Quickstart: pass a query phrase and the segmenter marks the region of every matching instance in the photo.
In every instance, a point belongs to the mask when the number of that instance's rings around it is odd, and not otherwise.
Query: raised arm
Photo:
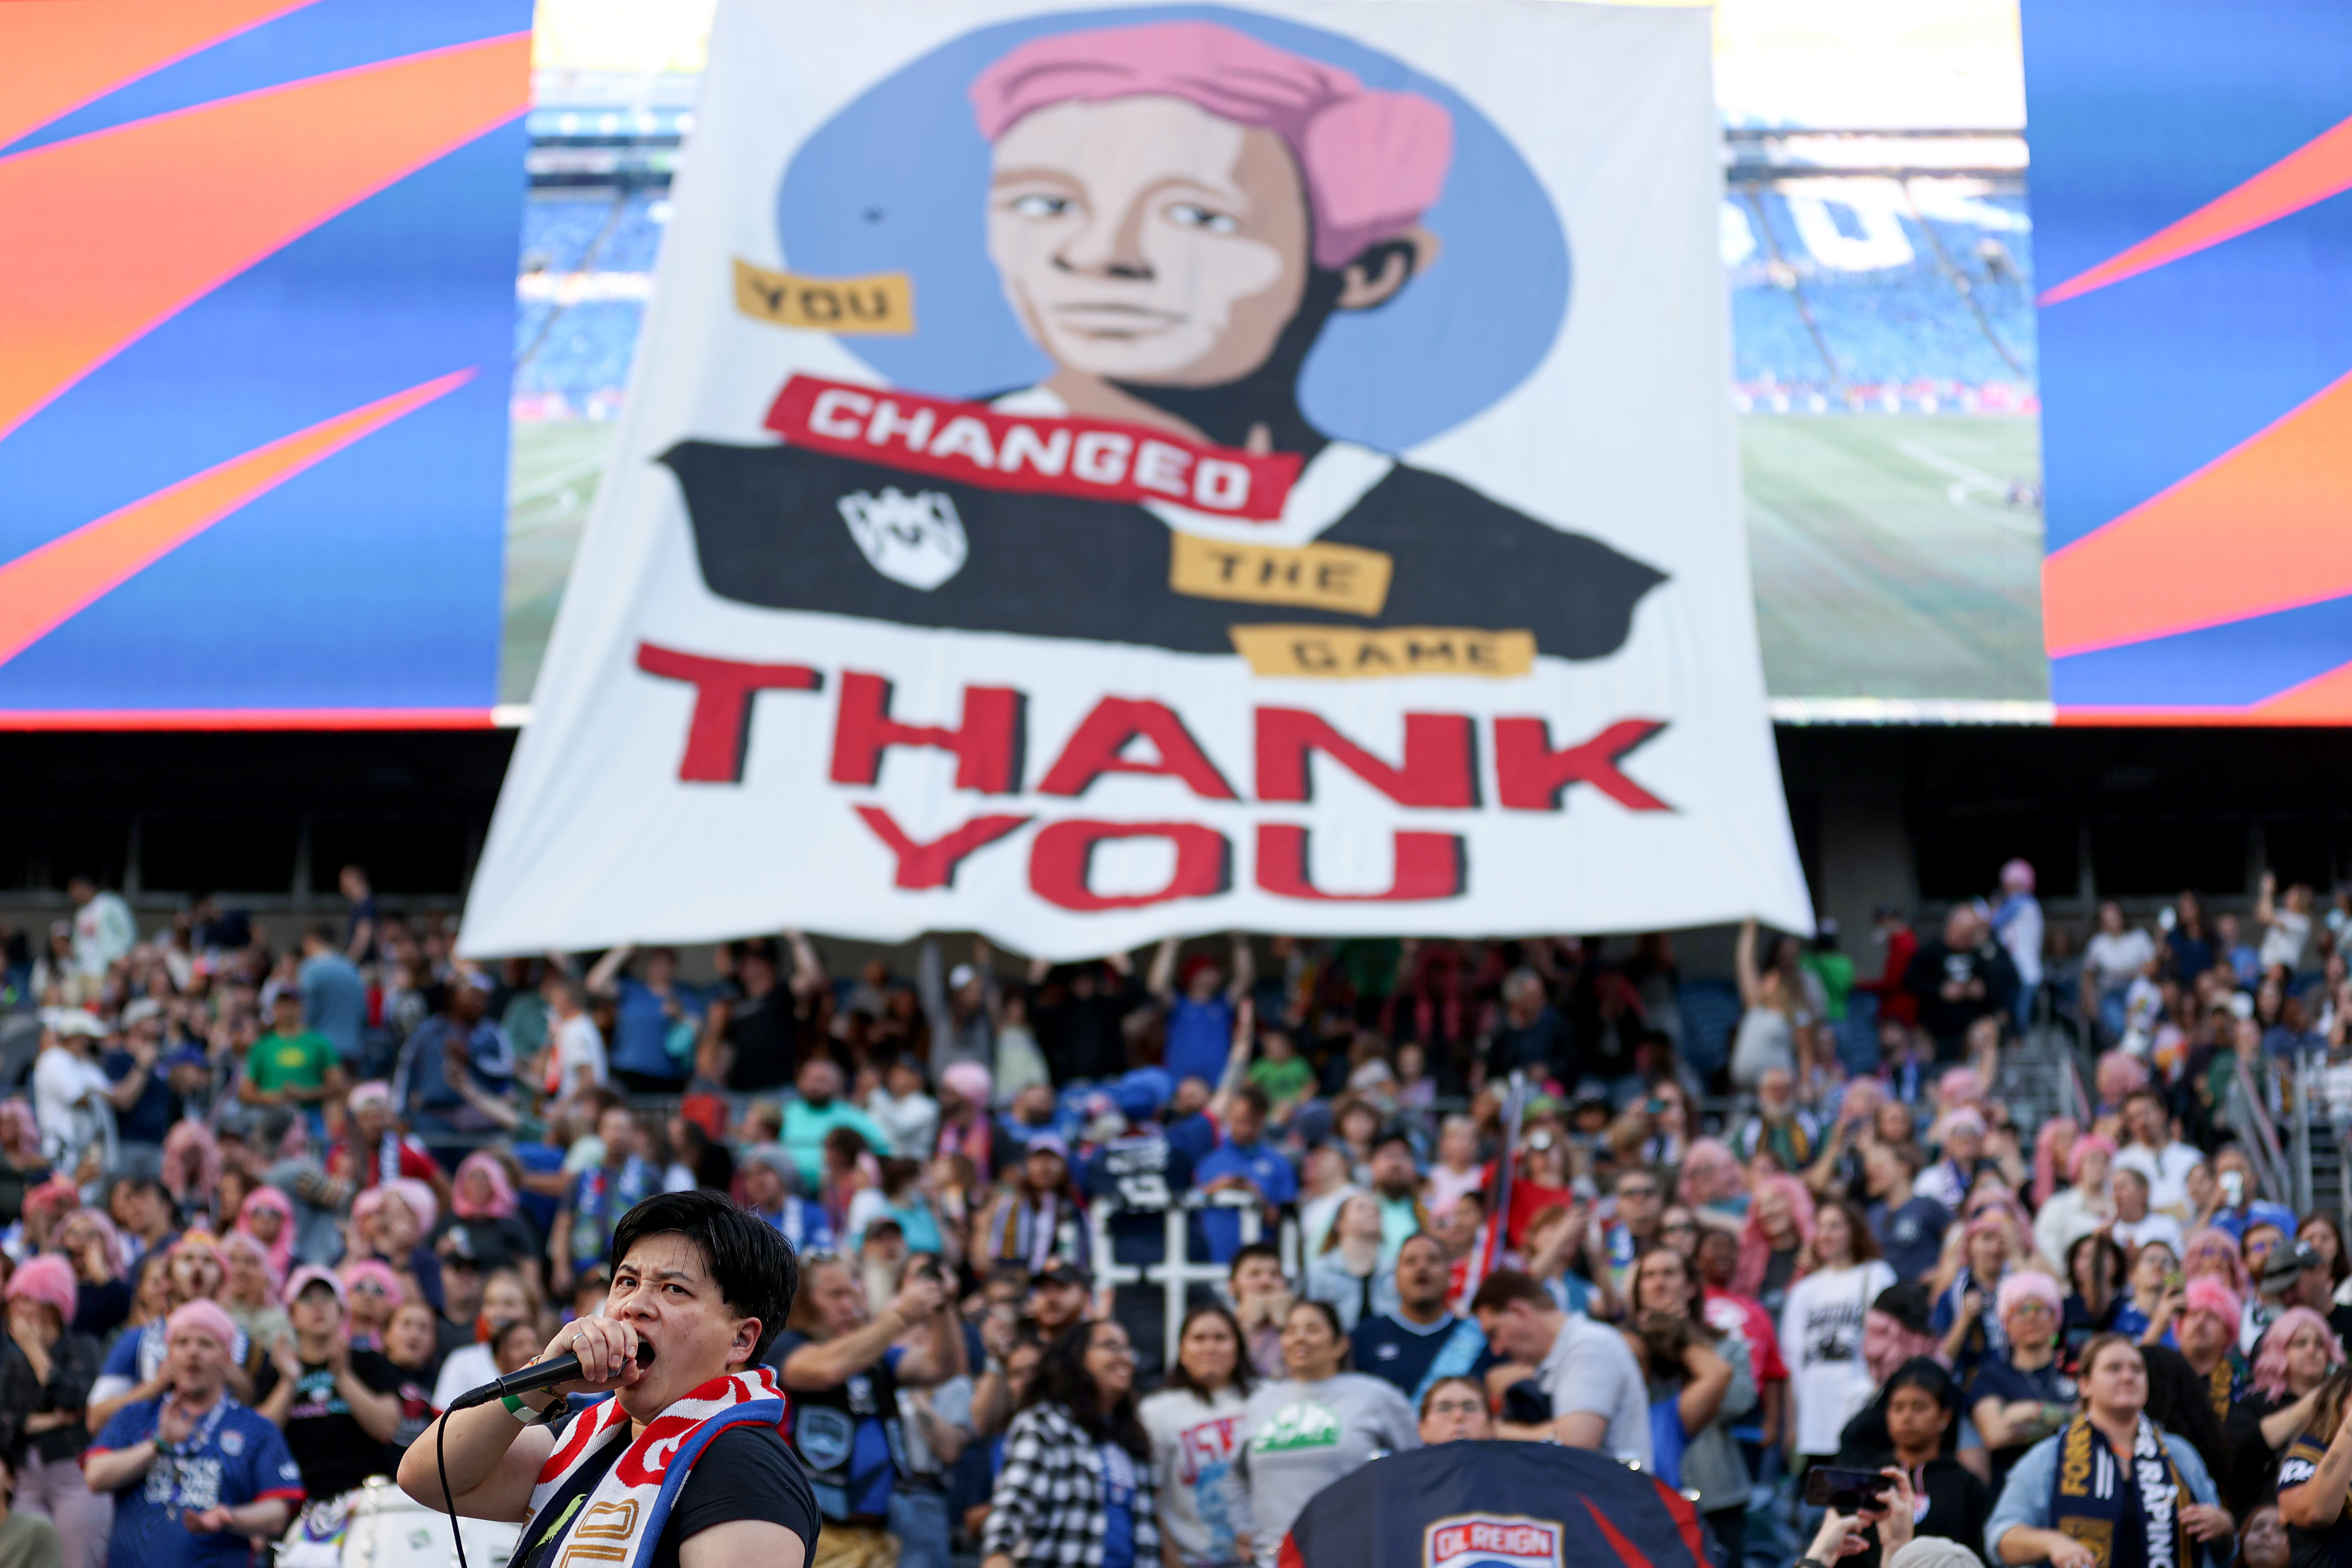
[[[1163,939],[1156,949],[1146,984],[1150,994],[1164,1003],[1172,1000],[1174,973],[1179,947],[1179,939],[1171,936]]]
[[[916,986],[919,1004],[935,1034],[946,1030],[951,1022],[948,1010],[944,962],[936,937],[926,936],[918,952]]]
[[[589,971],[585,980],[585,987],[591,994],[600,995],[612,994],[616,989],[617,976],[636,951],[633,943],[621,943],[608,950]]]
[[[837,1386],[881,1359],[892,1342],[935,1314],[943,1297],[937,1283],[918,1276],[908,1280],[887,1308],[870,1323],[825,1342],[803,1344],[793,1352],[782,1367],[782,1382],[787,1390],[811,1393]],[[901,1380],[917,1384],[927,1380],[901,1373]]]
[[[1255,961],[1253,949],[1246,935],[1237,931],[1233,934],[1232,978],[1228,990],[1229,1000],[1238,1005],[1250,994],[1255,980]]]
[[[1255,1034],[1254,1003],[1244,991],[1235,1008],[1234,1031],[1228,1058],[1207,1109],[1211,1119],[1221,1128],[1226,1125],[1232,1104],[1246,1081]]]
[[[1752,919],[1743,921],[1735,943],[1735,967],[1739,994],[1744,1006],[1758,1006],[1760,994],[1760,975],[1757,963],[1758,922]]]
[[[1731,1391],[1735,1373],[1733,1362],[1695,1336],[1685,1352],[1684,1363],[1689,1378],[1678,1397],[1677,1409],[1685,1434],[1694,1436],[1716,1418]]]
[[[788,930],[783,934],[793,954],[794,966],[789,985],[795,997],[806,998],[825,988],[830,983],[829,973],[821,954],[805,934],[798,930]]]

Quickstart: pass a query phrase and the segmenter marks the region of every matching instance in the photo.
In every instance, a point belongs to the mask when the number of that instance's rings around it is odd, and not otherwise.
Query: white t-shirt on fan
[[[1790,1285],[1783,1308],[1780,1329],[1782,1352],[1790,1370],[1798,1452],[1809,1455],[1836,1454],[1844,1425],[1872,1396],[1874,1387],[1862,1352],[1865,1313],[1880,1293],[1897,1283],[1893,1268],[1881,1259],[1859,1265],[1812,1272]]]

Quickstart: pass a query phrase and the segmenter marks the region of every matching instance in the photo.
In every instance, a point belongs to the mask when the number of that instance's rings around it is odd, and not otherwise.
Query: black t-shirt
[[[774,1427],[745,1423],[724,1430],[709,1444],[681,1488],[657,1542],[652,1568],[677,1568],[680,1542],[716,1525],[750,1519],[780,1524],[803,1540],[805,1563],[814,1561],[821,1524],[814,1497],[801,1466]],[[514,1568],[551,1568],[563,1533],[561,1529],[628,1446],[615,1439],[580,1468],[526,1528]]]
[[[542,1250],[541,1238],[534,1234],[529,1223],[517,1213],[502,1216],[469,1219],[446,1215],[431,1238],[436,1253],[443,1239],[456,1230],[462,1230],[478,1265],[485,1275],[497,1270],[520,1267],[523,1259],[537,1258]]]
[[[792,1082],[796,1066],[796,1025],[793,996],[781,983],[758,998],[745,996],[731,1002],[725,1035],[735,1054],[727,1079],[728,1088],[740,1093],[777,1088]]]
[[[2056,1360],[2032,1371],[2020,1370],[2006,1361],[1988,1357],[1979,1363],[1967,1394],[1969,1410],[1989,1397],[2004,1402],[2029,1401],[2059,1405],[2073,1405],[2078,1392],[2075,1380],[2064,1373]],[[2025,1442],[2008,1448],[1987,1450],[1996,1491],[2005,1481],[2010,1470],[2032,1445]]]
[[[2285,1525],[2290,1550],[2289,1568],[2342,1568],[2352,1563],[2352,1507],[2347,1507],[2333,1524],[2318,1529]],[[2312,1484],[2318,1466],[2327,1447],[2305,1433],[2292,1439],[2281,1458],[2275,1485],[2278,1491]]]
[[[326,1364],[303,1363],[284,1427],[288,1447],[301,1469],[305,1492],[313,1501],[334,1497],[358,1487],[369,1475],[394,1475],[399,1461],[399,1447],[370,1438],[335,1387],[335,1374]],[[398,1395],[404,1375],[397,1366],[376,1351],[354,1350],[350,1354],[352,1371],[362,1384],[373,1392]],[[256,1403],[267,1402],[281,1381],[274,1362],[266,1361],[256,1381]]]

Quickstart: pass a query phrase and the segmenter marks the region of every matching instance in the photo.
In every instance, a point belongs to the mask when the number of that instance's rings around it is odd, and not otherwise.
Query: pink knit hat
[[[233,1351],[237,1340],[237,1329],[230,1315],[221,1307],[209,1300],[200,1299],[188,1302],[173,1311],[167,1320],[166,1340],[184,1329],[193,1329],[215,1337],[225,1352]]]
[[[1278,48],[1223,26],[1202,22],[1171,22],[1057,34],[1019,46],[982,72],[970,89],[980,130],[991,142],[1031,112],[1071,100],[1095,102],[1136,96],[1175,97],[1241,126],[1271,130],[1287,142],[1302,173],[1315,228],[1314,260],[1328,269],[1342,267],[1372,244],[1402,235],[1437,201],[1452,158],[1452,121],[1446,110],[1423,95],[1370,89],[1348,71]]]
[[[54,1307],[59,1314],[61,1322],[69,1325],[76,1315],[78,1301],[77,1281],[71,1266],[60,1256],[42,1254],[27,1261],[16,1269],[2,1294],[7,1301],[25,1297]]]

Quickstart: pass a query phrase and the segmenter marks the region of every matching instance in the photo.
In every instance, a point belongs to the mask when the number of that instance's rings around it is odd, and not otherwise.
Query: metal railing
[[[1209,1261],[1192,1262],[1188,1243],[1192,1216],[1209,1209],[1227,1210],[1237,1215],[1242,1246],[1254,1245],[1265,1235],[1260,1204],[1251,1194],[1227,1191],[1213,1194],[1190,1194],[1162,1208],[1163,1243],[1160,1261],[1142,1264],[1118,1264],[1109,1226],[1115,1215],[1148,1214],[1154,1211],[1122,1207],[1114,1202],[1098,1202],[1090,1207],[1088,1217],[1096,1284],[1101,1286],[1155,1284],[1162,1287],[1165,1331],[1170,1334],[1182,1320],[1192,1284],[1221,1285],[1227,1279],[1228,1265]],[[1286,1211],[1280,1220],[1276,1241],[1286,1279],[1303,1279],[1300,1231],[1296,1216]]]
[[[2309,1209],[2309,1163],[2307,1108],[2301,1117],[2299,1161],[2291,1163],[2270,1112],[2263,1087],[2243,1058],[2232,1053],[2232,1082],[2235,1091],[2226,1115],[2242,1139],[2251,1139],[2245,1145],[2263,1197],[2287,1205],[2300,1214]],[[2299,1093],[2296,1097],[2299,1104],[2306,1098]]]

